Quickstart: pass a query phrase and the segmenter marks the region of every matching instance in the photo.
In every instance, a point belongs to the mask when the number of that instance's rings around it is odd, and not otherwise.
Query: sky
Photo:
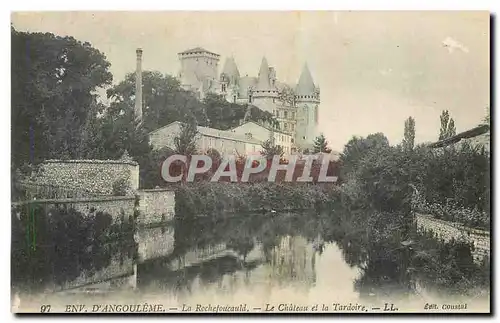
[[[436,141],[439,133],[441,112],[448,109],[459,133],[478,125],[485,116],[490,105],[490,85],[489,12],[403,11],[361,11],[187,12],[104,12],[81,12],[33,12],[13,13],[11,17],[13,26],[20,31],[49,32],[63,36],[68,35],[82,41],[88,41],[107,56],[115,83],[121,82],[126,74],[135,70],[135,48],[143,48],[143,69],[176,75],[180,69],[177,53],[197,46],[221,54],[220,73],[225,59],[230,55],[234,57],[241,75],[257,76],[263,55],[267,58],[269,65],[275,67],[278,80],[296,85],[303,65],[307,62],[315,83],[321,90],[321,104],[319,110],[319,131],[323,133],[334,150],[340,151],[352,136],[366,136],[371,133],[383,132],[392,144],[401,143],[404,132],[404,121],[410,116],[414,117],[416,125],[416,143]]]

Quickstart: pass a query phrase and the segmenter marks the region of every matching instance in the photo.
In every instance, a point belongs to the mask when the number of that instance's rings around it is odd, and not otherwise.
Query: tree
[[[456,131],[455,127],[454,120],[451,118],[449,122],[446,137],[448,138],[456,135]]]
[[[20,32],[11,27],[11,55],[12,133],[12,166],[16,168],[25,163],[35,163],[48,158],[80,158],[85,153],[89,132],[84,130],[93,123],[92,119],[105,107],[97,101],[96,89],[112,84],[112,75],[108,70],[110,65],[105,56],[87,42],[82,42],[70,37],[62,37],[49,33],[34,33]]]
[[[314,141],[313,152],[313,153],[317,153],[321,152],[330,153],[331,151],[331,149],[327,147],[328,145],[328,143],[324,135],[322,134],[319,135],[321,136],[316,137]]]
[[[282,146],[273,144],[271,140],[267,140],[262,143],[262,146],[261,155],[265,156],[267,160],[273,159],[273,157],[277,155],[278,156],[282,157],[284,153],[283,148]]]
[[[254,121],[258,123],[268,123],[273,125],[278,124],[271,113],[261,110],[253,105],[230,103],[221,95],[212,93],[208,93],[203,100],[203,102],[208,120],[206,124],[210,127],[223,130],[227,130],[234,127],[237,127],[241,121]]]
[[[360,137],[354,137],[345,145],[342,153],[339,159],[342,165],[341,172],[341,177],[346,178],[350,174],[354,172],[359,165],[360,161],[372,150],[387,147],[389,147],[389,143],[388,140],[383,133],[369,134],[366,138]]]
[[[178,136],[174,138],[174,149],[177,154],[183,155],[188,157],[196,153],[197,150],[196,145],[196,141],[198,133],[197,126],[194,118],[192,118],[181,124],[181,130]]]
[[[439,137],[439,140],[441,140],[454,136],[456,133],[454,122],[454,121],[450,116],[448,111],[444,110],[441,115],[440,118],[441,125]]]
[[[207,125],[207,117],[203,103],[199,101],[193,93],[182,89],[178,80],[172,76],[155,71],[143,71],[142,75],[143,91],[143,126],[148,132],[159,128],[175,121],[181,121],[188,115],[194,115],[199,125]],[[122,113],[119,111],[133,109],[135,102],[135,73],[128,73],[123,81],[108,90],[107,95],[111,102],[110,109],[110,113]]]
[[[405,150],[409,151],[413,150],[414,146],[415,134],[415,120],[411,117],[409,117],[405,122],[403,145],[403,146]]]

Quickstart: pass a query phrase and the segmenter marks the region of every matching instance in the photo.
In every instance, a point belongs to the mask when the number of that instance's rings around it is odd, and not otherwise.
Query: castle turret
[[[278,92],[275,86],[272,85],[271,75],[274,79],[274,69],[270,69],[268,65],[267,59],[263,57],[260,68],[258,76],[256,85],[249,95],[249,102],[252,103],[264,111],[269,111],[267,112],[273,113],[276,105],[276,99],[278,96]]]
[[[239,71],[237,67],[236,63],[233,57],[231,57],[226,59],[221,76],[220,82],[227,82],[229,86],[236,85],[237,85],[240,77]]]
[[[240,74],[235,61],[233,57],[230,57],[226,59],[223,70],[220,76],[220,88],[219,90],[221,94],[225,96],[228,101],[233,102],[237,102],[239,90],[238,84],[239,85]]]
[[[318,116],[320,100],[319,95],[319,88],[315,86],[313,79],[307,64],[305,64],[301,74],[295,91],[296,97],[297,114],[296,143],[298,147],[302,149],[311,148],[314,140],[317,135]]]
[[[271,89],[271,87],[269,75],[269,68],[267,60],[265,57],[263,57],[260,68],[258,76],[258,82],[256,86],[256,90],[259,91],[266,91]]]

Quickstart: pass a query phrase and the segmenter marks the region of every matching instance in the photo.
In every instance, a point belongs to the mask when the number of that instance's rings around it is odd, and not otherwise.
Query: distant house
[[[249,121],[229,130],[231,132],[238,135],[243,136],[249,136],[262,142],[273,139],[274,137],[274,144],[278,145],[283,147],[284,155],[288,155],[293,153],[294,141],[294,137],[289,133],[260,124],[253,121]]]
[[[466,131],[459,133],[454,136],[432,143],[427,146],[435,149],[450,146],[455,146],[467,143],[474,147],[484,147],[487,152],[490,152],[490,125],[481,125]]]
[[[201,152],[206,152],[209,148],[216,149],[221,155],[249,155],[259,153],[262,148],[261,141],[253,138],[249,135],[246,136],[231,132],[202,126],[197,126],[198,134],[196,141],[197,148]],[[180,134],[182,122],[176,121],[150,132],[149,135],[151,145],[156,149],[160,149],[165,147],[174,148],[174,139]]]

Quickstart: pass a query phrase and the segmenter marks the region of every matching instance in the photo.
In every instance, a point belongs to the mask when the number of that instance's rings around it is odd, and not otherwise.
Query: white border
[[[2,270],[1,302],[2,306],[2,322],[16,319],[10,312],[10,280],[10,150],[10,27],[10,11],[42,11],[95,10],[487,10],[491,12],[499,12],[498,7],[500,2],[496,0],[452,1],[425,0],[415,1],[362,1],[358,0],[342,1],[307,0],[290,0],[281,2],[265,0],[240,1],[204,0],[184,0],[173,3],[169,1],[163,4],[158,1],[143,0],[137,1],[126,0],[107,2],[100,0],[72,1],[52,0],[34,1],[3,1],[1,14],[3,28],[1,30],[2,44],[8,48],[1,52],[3,57],[2,72],[2,90],[3,106],[1,110],[0,123],[1,138],[0,142],[2,179],[0,199],[4,217],[4,223],[0,226],[2,230],[1,257],[3,265]],[[369,320],[381,321],[387,318],[375,316]],[[499,221],[497,217],[494,230],[498,232]],[[498,308],[498,295],[496,295],[494,308]],[[500,196],[498,191],[492,199],[497,201]],[[499,163],[498,159],[495,164],[498,173]],[[498,265],[495,274],[495,278],[498,278]],[[494,41],[498,42],[498,34],[496,33]],[[38,318],[24,319],[28,321],[40,319]],[[498,83],[493,91],[498,91]],[[496,142],[494,152],[499,147]],[[417,320],[426,320],[425,316]],[[114,320],[122,319],[114,316]],[[168,318],[170,322],[173,318]]]

